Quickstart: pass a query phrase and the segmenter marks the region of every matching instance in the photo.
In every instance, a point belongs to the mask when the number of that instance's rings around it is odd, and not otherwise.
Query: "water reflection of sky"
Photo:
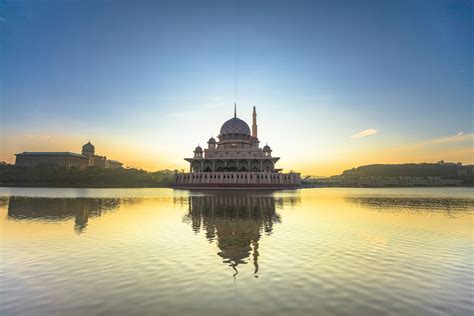
[[[44,189],[30,191],[10,189],[9,193],[0,198],[0,221],[2,261],[0,268],[0,285],[9,290],[2,298],[1,314],[48,314],[73,308],[76,313],[85,314],[117,312],[135,314],[224,314],[232,310],[236,314],[289,314],[296,310],[304,314],[348,314],[355,310],[364,314],[428,314],[439,311],[448,314],[470,314],[472,310],[473,259],[472,255],[474,206],[470,190],[417,190],[315,189],[292,191],[195,191],[159,189],[105,190],[76,191],[72,190]]]
[[[418,212],[420,211],[431,212],[435,211],[449,213],[467,211],[474,209],[474,199],[462,198],[450,198],[444,197],[438,198],[432,197],[428,198],[418,197],[391,197],[369,196],[349,196],[345,198],[347,203],[359,206],[363,208],[368,208],[379,211],[385,211],[400,212],[405,211]]]
[[[238,273],[237,268],[239,264],[246,264],[251,260],[255,268],[254,272],[257,276],[258,268],[258,255],[259,241],[262,234],[271,235],[274,224],[281,221],[280,215],[276,212],[276,208],[282,208],[286,205],[295,206],[299,201],[299,197],[274,197],[272,193],[256,194],[252,192],[241,191],[237,192],[209,192],[177,197],[173,198],[173,203],[183,206],[187,204],[188,212],[184,217],[184,222],[189,223],[193,231],[198,235],[202,229],[208,241],[217,243],[219,250],[218,255],[222,258],[224,263],[228,264]],[[8,216],[9,220],[28,221],[35,221],[41,223],[51,223],[74,219],[74,231],[79,234],[85,232],[89,221],[120,208],[122,202],[131,203],[140,203],[140,199],[98,198],[60,198],[26,197],[13,196],[2,200],[8,207]]]

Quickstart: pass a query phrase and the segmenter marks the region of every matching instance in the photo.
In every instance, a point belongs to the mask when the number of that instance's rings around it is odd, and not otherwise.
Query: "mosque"
[[[234,103],[234,116],[223,124],[217,137],[217,141],[212,136],[207,143],[209,148],[203,149],[198,145],[194,151],[194,157],[184,159],[190,163],[189,173],[176,173],[174,186],[178,188],[294,188],[301,186],[300,173],[283,173],[281,169],[274,167],[280,158],[272,156],[272,149],[267,144],[261,149],[257,129],[257,117],[256,108],[253,106],[252,130],[244,120],[237,117],[236,108]]]

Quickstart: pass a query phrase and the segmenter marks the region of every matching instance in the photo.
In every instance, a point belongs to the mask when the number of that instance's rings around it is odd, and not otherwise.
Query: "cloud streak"
[[[379,134],[379,131],[375,129],[367,129],[351,136],[349,138],[356,139],[362,138],[374,135]]]
[[[433,145],[446,144],[460,142],[471,140],[471,142],[474,138],[474,134],[465,134],[461,131],[455,135],[432,139],[415,144],[414,147],[421,147]]]

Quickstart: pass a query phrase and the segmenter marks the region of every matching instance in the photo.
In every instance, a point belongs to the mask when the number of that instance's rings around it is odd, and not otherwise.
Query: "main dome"
[[[247,123],[244,121],[236,117],[233,117],[227,121],[223,124],[220,130],[220,135],[231,134],[241,134],[250,135],[250,129]]]

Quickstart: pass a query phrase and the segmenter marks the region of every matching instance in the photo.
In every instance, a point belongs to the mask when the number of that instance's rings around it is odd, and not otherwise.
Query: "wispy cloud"
[[[460,142],[468,140],[473,140],[474,138],[474,134],[465,134],[461,131],[455,135],[447,136],[428,140],[415,144],[414,147],[422,147],[426,146],[443,144]]]
[[[350,138],[355,139],[357,139],[374,135],[379,134],[379,131],[375,129],[367,129],[351,136],[350,137]]]

